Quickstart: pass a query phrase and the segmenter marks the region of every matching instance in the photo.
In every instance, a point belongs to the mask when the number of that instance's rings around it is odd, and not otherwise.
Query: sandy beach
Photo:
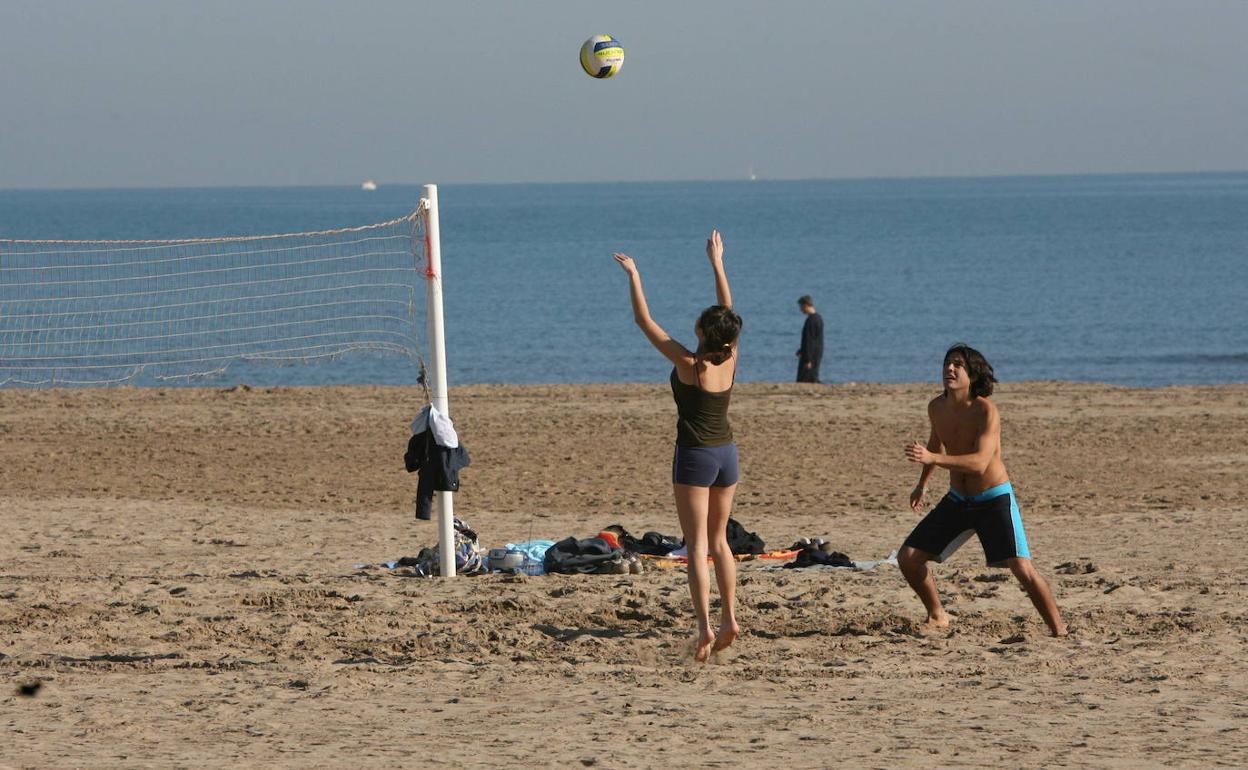
[[[1053,640],[1006,571],[987,569],[974,540],[935,573],[955,623],[949,631],[924,632],[922,609],[895,568],[786,570],[764,560],[743,563],[739,593],[742,639],[711,665],[695,665],[684,654],[693,625],[683,569],[616,576],[485,576],[444,580],[353,566],[411,555],[436,541],[435,524],[412,517],[415,480],[401,465],[410,420],[424,398],[415,388],[0,390],[0,768],[91,767],[757,767],[1195,767],[1248,766],[1248,570],[1241,555],[1248,538],[1248,385],[1147,389],[1031,381],[1000,386],[1004,457],[1018,494],[1037,566],[1050,582],[1073,633]],[[592,535],[609,525],[678,534],[669,481],[674,412],[666,384],[573,386],[470,386],[451,390],[451,411],[471,458],[455,508],[489,547],[524,539]],[[887,557],[918,519],[905,505],[918,471],[901,453],[904,441],[926,437],[925,404],[938,386],[742,384],[732,403],[743,472],[735,517],[774,548],[819,535],[859,561]]]

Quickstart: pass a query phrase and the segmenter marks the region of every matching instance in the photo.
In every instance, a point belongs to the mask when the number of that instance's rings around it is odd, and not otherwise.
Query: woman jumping
[[[677,511],[688,554],[688,579],[698,627],[694,659],[705,662],[712,652],[728,648],[740,632],[735,616],[736,564],[726,538],[726,529],[739,477],[737,449],[727,416],[737,365],[737,341],[743,323],[733,310],[731,295],[722,260],[723,246],[720,233],[713,230],[705,248],[714,273],[718,303],[704,310],[696,322],[697,352],[692,352],[670,337],[651,317],[634,259],[618,252],[613,255],[629,277],[634,320],[651,343],[674,364],[670,382],[678,413],[676,445],[673,460],[673,486]],[[709,617],[709,589],[708,552],[713,561],[722,605],[718,634],[712,630]]]

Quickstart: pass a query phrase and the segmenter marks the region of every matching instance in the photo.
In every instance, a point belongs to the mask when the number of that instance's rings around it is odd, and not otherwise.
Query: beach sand
[[[413,554],[436,541],[435,524],[412,517],[415,477],[404,473],[401,458],[421,392],[400,388],[0,390],[0,768],[97,767],[834,767],[1199,767],[1248,765],[1248,579],[1242,556],[1248,537],[1248,385],[1145,390],[1038,381],[1002,385],[1003,446],[1038,568],[1049,579],[1073,635],[1053,640],[1006,571],[986,569],[976,541],[934,571],[955,623],[948,631],[924,632],[922,609],[895,568],[787,570],[759,561],[742,564],[739,594],[742,639],[712,665],[694,665],[684,655],[693,625],[683,569],[656,569],[641,575],[425,579],[355,566]],[[473,460],[454,503],[487,547],[533,537],[591,536],[608,525],[678,533],[669,483],[674,411],[664,385],[474,386],[451,390],[451,413]],[[901,445],[926,436],[925,403],[938,386],[742,384],[732,404],[744,472],[734,516],[774,548],[819,535],[856,560],[884,558],[918,520],[905,503],[917,475]],[[933,504],[947,476],[933,478]]]

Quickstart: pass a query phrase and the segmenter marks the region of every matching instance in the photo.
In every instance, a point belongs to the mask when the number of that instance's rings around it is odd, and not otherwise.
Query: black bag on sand
[[[597,537],[582,539],[569,537],[556,543],[547,550],[544,559],[544,565],[546,573],[581,574],[619,574],[624,563],[624,551],[613,547],[605,540]],[[625,566],[623,572],[629,569]]]
[[[755,533],[749,532],[734,518],[729,517],[726,528],[726,538],[732,553],[737,555],[752,554],[761,554],[766,551],[763,539]]]

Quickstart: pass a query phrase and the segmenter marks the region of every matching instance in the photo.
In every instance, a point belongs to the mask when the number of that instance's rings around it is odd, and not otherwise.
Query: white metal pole
[[[426,210],[426,234],[428,242],[429,276],[427,280],[427,318],[432,368],[430,375],[433,407],[449,418],[449,410],[442,291],[442,276],[437,186],[431,184],[422,187]],[[450,491],[439,491],[437,495],[440,555],[440,574],[445,577],[455,577],[455,541],[453,523],[453,497]]]

